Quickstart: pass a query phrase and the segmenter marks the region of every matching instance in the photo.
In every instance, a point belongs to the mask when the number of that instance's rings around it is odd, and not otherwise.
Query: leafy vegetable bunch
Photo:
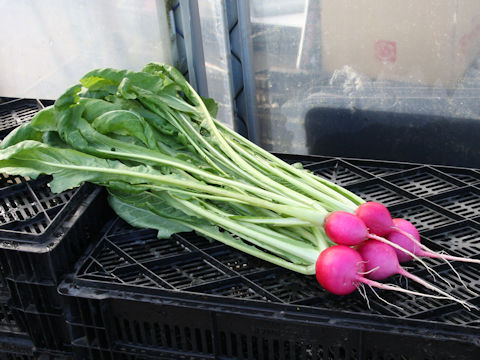
[[[166,64],[150,63],[139,72],[113,69],[99,69],[87,73],[78,84],[68,89],[52,106],[41,111],[32,120],[13,131],[0,145],[0,172],[35,178],[41,174],[54,175],[50,185],[55,193],[89,182],[106,187],[109,193],[109,202],[118,215],[134,226],[157,229],[159,238],[167,238],[178,232],[193,231],[259,258],[299,273],[316,276],[322,286],[334,294],[349,294],[361,284],[417,294],[413,291],[377,282],[395,273],[401,273],[437,292],[433,297],[447,298],[464,303],[446,292],[410,274],[400,267],[399,262],[426,256],[471,261],[433,253],[422,245],[416,229],[406,220],[392,219],[384,205],[365,201],[349,191],[298,166],[288,164],[247,140],[215,119],[217,107],[213,100],[200,97],[176,69]]]

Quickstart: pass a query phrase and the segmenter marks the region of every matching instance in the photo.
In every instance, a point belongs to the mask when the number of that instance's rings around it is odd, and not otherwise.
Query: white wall
[[[56,98],[68,87],[76,83],[83,74],[95,68],[108,67],[126,68],[138,70],[150,61],[171,62],[172,57],[170,33],[168,28],[164,0],[0,0],[0,34],[2,34],[0,46],[0,96],[52,99]]]

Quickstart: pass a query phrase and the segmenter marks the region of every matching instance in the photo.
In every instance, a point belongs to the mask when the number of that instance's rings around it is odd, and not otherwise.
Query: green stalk
[[[300,239],[309,242],[317,247],[321,240],[320,240],[313,235],[312,229],[317,227],[305,226],[290,226],[286,227],[273,225],[273,226],[262,224],[268,226],[273,230],[283,234],[290,237]],[[259,215],[263,215],[263,218],[278,218],[278,214],[266,209],[254,208],[256,209],[250,209],[249,206],[237,203],[230,203],[230,206],[234,209],[236,213],[241,214],[247,216],[252,213]],[[311,227],[310,231],[305,230]],[[291,218],[293,222],[295,218]]]
[[[311,224],[306,221],[291,217],[287,218],[283,217],[275,218],[262,217],[258,217],[239,215],[233,215],[229,217],[233,220],[238,220],[244,222],[255,224],[259,224],[272,225],[276,227],[280,227],[303,226],[307,226]]]
[[[234,189],[241,189],[263,198],[273,200],[283,204],[294,206],[302,206],[302,204],[288,198],[245,183],[240,182],[221,177],[202,170],[179,160],[174,160],[159,156],[153,157],[154,154],[150,154],[150,150],[141,148],[144,154],[139,154],[138,151],[132,153],[119,151],[97,150],[99,154],[108,155],[109,158],[114,158],[126,160],[140,160],[145,163],[155,163],[159,165],[167,165],[196,175],[217,185],[228,186]],[[136,145],[129,145],[132,147]]]
[[[299,194],[293,190],[275,182],[269,178],[258,172],[254,174],[250,171],[238,167],[238,164],[234,164],[230,158],[226,158],[213,147],[210,144],[192,125],[191,122],[185,119],[185,115],[181,114],[179,115],[184,118],[184,122],[194,136],[201,141],[202,145],[211,150],[214,154],[214,158],[221,161],[223,165],[228,167],[232,171],[249,180],[253,183],[262,188],[270,187],[280,190],[280,194],[289,193],[289,197],[311,206],[317,206],[317,204],[301,194]],[[195,143],[186,131],[184,135],[188,137],[191,143]],[[234,156],[235,160],[239,160],[237,156]],[[226,153],[232,157],[232,153]]]
[[[183,85],[187,87],[191,96],[192,96],[200,109],[199,116],[207,122],[209,129],[219,143],[221,149],[228,155],[235,165],[235,167],[240,167],[244,169],[250,178],[253,178],[253,181],[263,187],[267,186],[277,190],[281,194],[286,194],[300,201],[312,206],[317,206],[316,202],[313,201],[307,197],[273,180],[253,167],[240,156],[233,149],[226,141],[217,128],[202,100],[188,82],[184,81]]]
[[[299,237],[309,240],[311,243],[317,246],[320,242],[320,240],[315,236],[313,231],[311,230],[317,228],[315,227],[309,226],[311,227],[296,227],[290,228],[292,232],[298,233]]]
[[[329,188],[327,193],[315,189],[305,182],[300,181],[290,174],[284,172],[277,168],[272,166],[262,158],[258,157],[254,157],[242,147],[232,141],[231,143],[233,148],[235,149],[251,162],[262,168],[265,172],[274,174],[302,191],[325,205],[331,210],[342,210],[350,212],[354,212],[357,206],[350,200]]]
[[[184,220],[179,221],[177,218],[171,218],[172,221],[183,223],[193,230],[208,237],[212,238],[227,245],[264,260],[302,274],[310,275],[315,273],[315,265],[302,265],[303,260],[291,254],[287,253],[267,244],[263,243],[257,239],[252,238],[247,235],[242,234],[243,238],[244,239],[263,248],[270,252],[266,252],[256,247],[246,243],[240,238],[233,238],[221,232],[210,230],[209,226],[204,227],[196,225],[196,223]],[[169,204],[179,209],[182,209],[185,200],[178,199],[170,197],[166,198],[162,195],[155,193],[151,193],[152,196],[157,197],[161,197],[164,202],[166,199]],[[156,208],[148,207],[148,211],[156,213]],[[279,256],[272,254],[277,253],[281,255]],[[133,203],[131,207],[137,207]],[[202,212],[197,215],[203,215],[203,210]],[[299,263],[293,263],[290,261],[295,261]],[[192,210],[187,210],[188,212]]]
[[[235,189],[241,189],[265,198],[274,200],[280,203],[296,206],[303,206],[296,201],[286,196],[279,195],[276,193],[268,191],[258,187],[209,173],[178,159],[173,158],[167,155],[161,154],[157,151],[152,150],[133,144],[129,144],[119,140],[113,139],[96,131],[91,127],[84,131],[80,130],[87,140],[95,142],[104,146],[115,149],[114,151],[95,148],[94,155],[108,155],[109,158],[114,158],[128,160],[140,160],[145,163],[149,164],[153,163],[155,164],[166,165],[183,170],[189,173],[195,174],[201,177],[219,185],[227,185]],[[90,146],[86,151],[92,153]]]
[[[187,118],[187,116],[181,112],[175,112],[171,111],[162,104],[162,100],[155,94],[151,93],[148,99],[140,97],[139,101],[147,107],[153,112],[159,116],[166,116],[168,121],[173,125],[188,139],[190,143],[196,150],[209,164],[227,177],[228,174],[216,164],[216,161],[220,163],[234,173],[238,174],[239,176],[247,178],[254,183],[258,183],[257,179],[236,166],[232,166],[231,160],[226,157],[208,142],[198,131],[192,124],[191,118]],[[164,112],[162,113],[158,112],[157,105]],[[155,101],[149,99],[149,98],[158,99]],[[199,141],[198,145],[195,140]]]
[[[287,227],[290,229],[294,227],[302,228],[299,226],[312,226],[311,222],[292,217],[285,218],[281,217],[269,218],[263,218],[235,215],[228,215],[233,220],[237,220],[249,223],[268,225],[272,225],[277,229],[283,227]],[[196,198],[214,201],[221,201],[233,206],[233,203],[240,205],[252,205],[241,198],[236,198],[224,196],[220,196],[196,192],[164,186],[156,185],[149,185],[147,186],[153,190],[160,191],[168,191],[177,194],[186,195],[192,198]],[[312,235],[308,233],[303,233],[302,238],[309,234],[308,238],[313,239]],[[277,212],[273,212],[270,216],[278,216]],[[311,241],[314,245],[318,245],[318,241]],[[139,186],[143,188],[143,185]]]
[[[315,264],[320,252],[305,244],[297,241],[278,241],[272,242],[272,238],[265,236],[264,232],[257,226],[247,226],[231,220],[226,217],[216,214],[188,201],[177,199],[182,205],[212,222],[224,228],[245,238],[247,235],[250,239],[254,239],[258,243],[254,245],[271,248],[268,250],[271,251],[273,246],[273,248],[277,248],[281,251],[299,258],[310,264]]]
[[[263,237],[265,235],[265,239],[269,239],[268,241],[274,240],[276,242],[273,244],[278,244],[278,241],[282,241],[291,244],[295,244],[300,248],[304,248],[308,251],[313,248],[317,251],[315,261],[318,257],[319,253],[327,248],[328,246],[325,241],[318,239],[316,243],[307,242],[302,240],[294,240],[291,236],[281,232],[275,231],[267,227],[258,226],[257,224],[253,224],[239,221],[240,225],[246,228],[248,228],[256,232]],[[309,245],[307,246],[303,245]]]
[[[366,201],[355,194],[341,187],[334,183],[308,172],[297,169],[255,144],[246,139],[242,136],[226,126],[217,120],[215,122],[219,128],[251,150],[285,170],[294,174],[305,181],[313,187],[318,187],[320,191],[330,193],[330,189],[349,199],[358,206]]]
[[[177,114],[181,119],[183,124],[189,127],[190,132],[184,129],[179,121],[176,117],[174,113],[172,113],[166,109],[166,113],[169,120],[189,141],[190,143],[196,150],[205,161],[218,171],[225,176],[229,176],[226,172],[218,166],[214,160],[212,160],[212,156],[207,153],[211,151],[214,155],[213,158],[218,161],[224,166],[226,166],[224,159],[222,154],[218,152],[215,148],[202,137],[185,117],[182,113]],[[195,135],[196,139],[200,140],[200,145],[195,142],[191,135],[191,133]],[[205,148],[208,152],[204,151]],[[227,166],[228,169],[228,163]]]
[[[294,227],[271,227],[271,229],[275,231],[290,237],[299,239],[299,240],[307,242],[314,246],[318,248],[319,241],[315,237],[312,232],[305,230],[311,228],[309,227],[292,226]]]
[[[183,120],[183,124],[189,128],[189,130],[202,145],[214,153],[217,160],[220,158],[225,165],[235,172],[243,169],[242,175],[254,183],[261,187],[269,187],[276,190],[281,194],[288,193],[289,197],[293,198],[310,206],[317,207],[318,204],[302,194],[283,185],[273,180],[252,166],[233,150],[220,133],[204,104],[202,100],[188,82],[183,79],[180,85],[184,86],[199,110],[198,114],[200,118],[207,122],[209,130],[215,137],[222,150],[228,155],[230,159],[224,159],[223,156],[194,128],[189,120],[185,119],[185,115],[178,111]],[[152,111],[158,114],[155,106],[160,106],[164,100],[165,96],[162,97],[147,90],[134,87],[140,101]],[[184,135],[189,139],[191,144],[200,152],[202,147],[198,147],[187,132],[183,131]],[[175,116],[167,109],[163,109],[169,116],[170,122]],[[177,121],[172,123],[180,131],[183,129]],[[178,98],[172,98],[172,100],[180,102]],[[214,167],[213,161],[208,162]],[[191,113],[194,108],[190,107]],[[205,154],[201,153],[202,157]]]
[[[232,220],[235,220],[247,227],[258,232],[259,234],[263,234],[277,240],[286,242],[300,246],[311,246],[311,244],[302,240],[303,239],[298,240],[288,235],[283,234],[279,232],[268,227],[263,226],[259,226],[254,223],[242,221],[238,219],[233,215],[222,210],[208,203],[202,202],[202,205],[207,209],[218,214],[219,215]],[[327,244],[321,244],[314,243],[315,248],[321,251],[325,249]]]
[[[310,223],[322,227],[324,218],[328,214],[324,209],[323,211],[318,209],[314,210],[308,208],[294,207],[288,205],[278,204],[253,197],[235,193],[218,187],[189,182],[188,184],[183,180],[170,177],[166,175],[156,175],[144,173],[139,173],[127,170],[122,170],[111,168],[106,168],[54,163],[46,161],[41,162],[54,168],[67,169],[71,169],[80,171],[122,175],[140,178],[162,184],[177,186],[181,188],[189,188],[194,190],[203,191],[210,194],[214,194],[240,200],[245,203],[265,208],[287,215],[300,218],[310,222]]]
[[[192,125],[189,122],[182,118],[181,122],[176,116],[182,114],[181,112],[174,112],[169,109],[168,105],[163,103],[159,96],[144,89],[139,90],[139,88],[135,87],[139,97],[138,99],[140,103],[155,115],[165,119],[177,129],[182,134],[188,139],[190,143],[201,157],[221,174],[228,176],[226,172],[218,166],[204,150],[204,149],[213,150],[216,156],[221,157],[221,155],[207,142],[203,138],[199,138],[201,142],[201,147],[192,139],[189,132],[184,129],[181,125],[181,123]],[[152,121],[151,125],[156,127],[156,123]],[[145,97],[145,93],[149,93],[149,97]],[[144,119],[150,123],[150,119],[146,118]],[[194,111],[197,108],[191,107]],[[154,101],[150,98],[156,99]]]
[[[251,186],[238,182],[229,180],[198,169],[186,163],[183,163],[175,159],[160,159],[157,152],[134,145],[124,143],[118,140],[112,139],[104,135],[97,132],[89,133],[97,142],[111,146],[116,148],[114,152],[103,150],[99,150],[99,151],[112,157],[128,159],[139,159],[170,166],[176,167],[201,176],[219,184],[227,184],[235,188],[242,188],[249,191],[258,193],[258,187]],[[128,149],[129,151],[125,153],[117,150],[122,147]],[[273,193],[267,193],[262,196],[272,197]],[[283,199],[273,196],[278,201],[282,202]],[[148,155],[143,155],[144,152]]]
[[[245,244],[243,241],[238,241],[230,240],[226,238],[218,236],[217,233],[211,232],[203,228],[200,228],[194,225],[189,225],[192,229],[199,233],[223,243],[226,245],[258,258],[279,266],[283,267],[287,269],[301,274],[308,275],[315,275],[315,264],[310,265],[306,266],[292,263],[275,255],[265,252],[253,246]]]

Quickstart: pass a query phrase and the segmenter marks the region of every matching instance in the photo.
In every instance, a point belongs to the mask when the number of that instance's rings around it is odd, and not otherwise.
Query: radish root
[[[365,286],[363,283],[359,283],[357,287],[358,291],[362,297],[366,302],[368,309],[371,310],[370,302],[366,291]]]
[[[480,264],[480,259],[476,259],[453,256],[446,253],[443,254],[439,252],[438,253],[432,250],[422,243],[409,233],[397,227],[392,227],[394,230],[407,237],[416,244],[423,250],[419,255],[425,257],[436,258],[446,260],[464,262],[471,263]],[[408,252],[407,254],[411,256]]]
[[[480,260],[472,259],[467,258],[453,257],[445,252],[443,250],[437,253],[433,251],[425,245],[423,244],[411,234],[397,227],[391,227],[396,231],[408,238],[422,249],[421,256],[441,259],[449,266],[456,276],[462,285],[470,294],[474,296],[478,296],[479,295],[469,288],[465,283],[458,272],[450,262],[449,259],[456,259],[457,261],[475,263],[480,263]],[[442,278],[452,289],[453,287],[448,280]]]
[[[401,307],[395,304],[389,302],[380,296],[372,285],[368,285],[371,290],[378,299],[383,302],[390,306],[391,306],[403,312],[404,312],[404,309]]]
[[[469,304],[468,303],[467,301],[463,300],[460,299],[452,295],[451,295],[439,288],[434,286],[428,282],[422,279],[417,276],[406,271],[402,268],[400,266],[399,270],[399,274],[404,276],[416,282],[430,290],[431,290],[438,293],[442,295],[446,298],[453,301],[457,302],[464,306],[467,310],[471,309],[473,305]]]
[[[437,299],[454,301],[464,306],[467,310],[471,310],[473,306],[466,301],[453,296],[441,290],[436,288],[432,285],[421,279],[413,275],[406,272],[412,280],[416,281],[423,285],[429,289],[437,292],[442,295],[436,295],[424,293],[419,292],[402,288],[396,285],[390,284],[386,284],[365,278],[359,277],[358,281],[363,282],[368,285],[376,287],[380,289],[395,291],[413,295],[427,297]],[[406,276],[406,274],[401,274]],[[418,279],[419,281],[415,280]]]
[[[399,250],[410,256],[415,260],[416,260],[421,263],[434,279],[435,279],[435,275],[436,276],[440,279],[446,283],[451,287],[451,286],[450,282],[443,277],[435,270],[429,266],[426,262],[410,251],[382,237],[373,234],[369,234],[369,238],[380,241],[393,247],[394,248]]]

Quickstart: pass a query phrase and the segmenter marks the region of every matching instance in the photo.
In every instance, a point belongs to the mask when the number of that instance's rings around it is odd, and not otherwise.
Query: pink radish
[[[466,258],[437,253],[434,252],[421,243],[420,236],[414,225],[405,219],[395,218],[397,219],[393,219],[393,230],[387,237],[388,240],[393,243],[398,245],[419,257],[437,258],[451,261],[455,261],[475,263],[480,263],[480,260],[476,259]],[[413,258],[406,253],[396,249],[398,258],[400,262],[405,262],[410,260]]]
[[[325,219],[324,228],[327,235],[331,240],[337,244],[350,246],[359,244],[368,238],[368,230],[364,222],[359,218],[353,214],[343,211],[336,211],[329,214]]]
[[[480,263],[480,260],[453,256],[435,253],[420,243],[420,236],[415,226],[406,220],[402,219],[392,219],[389,211],[385,206],[377,202],[365,202],[358,207],[355,213],[365,223],[369,233],[368,238],[378,240],[388,244],[394,247],[398,258],[401,263],[408,261],[414,258],[419,261],[419,257],[441,258],[445,260],[460,261],[474,263]],[[422,261],[420,262],[430,271],[432,270]],[[386,235],[387,241],[383,239]]]
[[[393,220],[393,225],[396,231],[390,233],[387,237],[388,240],[417,255],[419,255],[420,249],[419,245],[420,243],[420,236],[415,226],[410,222],[404,219],[397,218]],[[413,258],[411,256],[395,248],[399,262],[406,262],[411,260]]]
[[[362,278],[359,274],[364,271],[364,265],[363,260],[357,251],[345,245],[336,245],[328,248],[321,253],[316,263],[316,277],[321,286],[330,292],[337,295],[345,295],[351,293],[356,289]]]
[[[365,202],[358,207],[355,213],[358,217],[364,221],[370,232],[379,236],[385,236],[391,232],[393,224],[392,222],[392,218],[389,211],[383,204],[376,202]]]
[[[403,273],[404,269],[400,267],[394,248],[377,240],[367,240],[357,247],[356,249],[365,261],[365,272],[367,273],[366,277],[375,280],[383,280],[395,274],[399,273]]]
[[[327,235],[332,241],[339,245],[355,246],[368,239],[375,239],[387,243],[401,252],[402,251],[406,252],[408,256],[415,256],[414,254],[398,245],[384,238],[369,232],[367,227],[363,221],[356,215],[343,211],[336,211],[329,214],[326,218],[324,224],[324,228]],[[416,256],[415,259],[419,260]]]
[[[372,287],[406,293],[416,295],[443,299],[447,298],[451,299],[453,296],[438,296],[421,293],[401,288],[393,285],[383,284],[368,278],[364,277],[365,262],[361,255],[353,248],[343,245],[334,245],[321,252],[316,263],[316,276],[317,280],[323,288],[332,293],[338,295],[345,295],[351,293],[357,289],[362,283]],[[393,255],[396,260],[394,251]]]
[[[366,277],[375,280],[383,280],[393,275],[398,274],[402,275],[420,284],[425,287],[442,295],[446,298],[460,303],[466,305],[466,302],[459,299],[434,286],[417,276],[410,273],[400,266],[395,249],[385,243],[375,240],[367,240],[357,247],[358,252],[365,262],[365,269]]]

